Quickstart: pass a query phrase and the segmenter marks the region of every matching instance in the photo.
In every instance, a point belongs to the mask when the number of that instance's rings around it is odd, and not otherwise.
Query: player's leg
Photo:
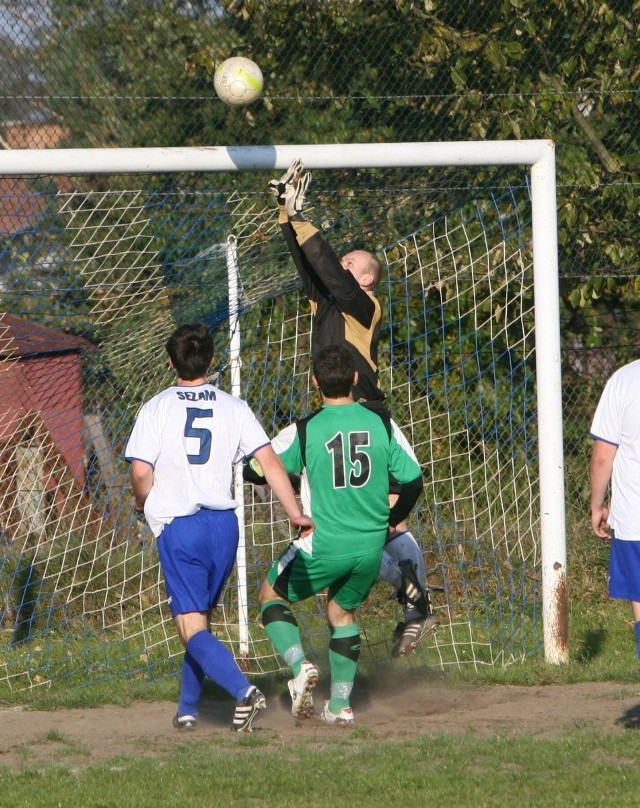
[[[209,612],[216,604],[235,561],[238,538],[238,523],[234,511],[213,511],[202,509],[195,515],[175,519],[164,529],[158,541],[158,549],[170,602],[170,606],[181,641],[185,647],[186,679],[184,693],[181,687],[181,699],[192,705],[198,686],[201,691],[202,677],[206,676],[228,692],[236,700],[236,712],[233,723],[233,729],[250,731],[252,722],[257,711],[267,706],[264,697],[245,677],[232,654],[225,645],[209,632]],[[178,722],[181,715],[179,707]]]
[[[403,620],[396,629],[392,651],[392,655],[399,656],[413,652],[420,640],[437,629],[438,623],[433,614],[429,590],[426,584],[426,571],[422,551],[405,523],[400,523],[385,546],[379,576],[394,586],[398,600],[403,606]]]
[[[395,567],[394,583],[396,584],[398,600],[404,605],[404,613],[406,621],[430,614],[432,610],[428,588],[425,583],[426,575],[426,569],[421,549],[411,532],[407,528],[403,523],[395,529],[385,545],[381,567],[381,573],[385,556],[390,560],[387,564],[387,569],[391,566]]]
[[[415,616],[426,613],[428,609],[428,597],[424,583],[426,576],[426,570],[422,552],[414,537],[407,527],[405,522],[400,524],[393,532],[385,545],[380,570],[380,577],[389,583],[395,588],[398,599],[404,600],[410,615]],[[417,580],[417,584],[413,584],[413,580]]]
[[[292,701],[292,715],[299,720],[310,718],[313,714],[313,691],[317,683],[319,675],[316,666],[306,658],[297,621],[290,607],[290,603],[305,599],[313,594],[312,577],[307,570],[306,562],[308,558],[299,552],[293,543],[274,564],[263,581],[259,593],[262,624],[277,654],[281,656],[290,669],[293,678],[289,680],[288,686]]]
[[[361,647],[361,640],[358,626],[355,621],[353,612],[342,609],[334,600],[329,600],[327,606],[327,616],[330,627],[329,658],[331,675],[330,698],[325,704],[321,718],[328,723],[346,725],[354,723],[354,716],[350,703]]]
[[[296,677],[305,658],[299,626],[289,604],[310,596],[305,592],[298,592],[291,583],[298,552],[294,544],[291,544],[271,567],[261,585],[259,592],[262,624],[277,654],[281,656]]]
[[[344,570],[336,568],[334,572],[334,582],[328,589],[327,617],[330,628],[329,658],[331,675],[330,698],[326,703],[322,715],[323,720],[328,723],[347,725],[353,724],[354,717],[350,702],[361,649],[361,640],[358,626],[355,620],[355,611],[367,597],[378,576],[381,552],[377,552],[354,558],[346,562],[348,568]]]
[[[640,601],[635,601],[631,601],[634,622],[635,628],[635,634],[636,640],[637,654],[638,658],[640,659]]]
[[[174,727],[180,730],[193,730],[197,722],[198,710],[205,675],[203,670],[189,652],[185,650],[181,669],[180,690],[177,712],[173,720]]]

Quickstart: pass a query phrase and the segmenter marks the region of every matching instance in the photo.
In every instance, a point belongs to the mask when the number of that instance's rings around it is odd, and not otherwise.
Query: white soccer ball
[[[219,98],[224,102],[233,106],[242,106],[252,103],[260,96],[263,88],[263,76],[258,64],[245,57],[232,57],[227,59],[216,68],[214,76],[214,88]]]

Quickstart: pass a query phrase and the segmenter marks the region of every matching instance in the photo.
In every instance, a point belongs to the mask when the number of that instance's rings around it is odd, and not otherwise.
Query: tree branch
[[[579,127],[583,132],[590,144],[593,146],[606,170],[612,173],[618,173],[620,170],[620,166],[616,158],[611,155],[604,144],[597,135],[587,118],[582,113],[576,101],[572,99],[572,114]],[[557,77],[540,71],[540,76],[543,82],[549,84],[560,94],[565,94],[565,90],[561,82]]]

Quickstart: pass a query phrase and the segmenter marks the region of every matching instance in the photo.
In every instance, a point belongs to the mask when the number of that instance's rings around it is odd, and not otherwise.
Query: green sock
[[[262,622],[266,632],[275,650],[284,660],[295,677],[300,672],[301,663],[306,659],[302,646],[300,631],[296,620],[288,605],[283,601],[268,601],[262,606],[261,613]]]
[[[361,646],[359,630],[356,624],[331,628],[331,637],[329,645],[329,656],[331,679],[329,710],[338,715],[344,707],[348,707],[355,677]]]

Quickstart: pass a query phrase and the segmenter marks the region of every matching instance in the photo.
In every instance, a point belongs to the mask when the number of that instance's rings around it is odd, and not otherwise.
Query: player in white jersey
[[[312,519],[302,514],[287,474],[263,429],[247,403],[220,390],[206,381],[213,354],[213,338],[204,324],[188,324],[177,329],[165,344],[170,362],[178,377],[176,384],[159,393],[140,408],[124,454],[130,465],[136,511],[143,512],[155,536],[171,611],[185,652],[182,668],[180,698],[174,724],[179,730],[194,728],[204,679],[206,675],[237,700],[232,729],[250,732],[257,712],[267,706],[263,694],[246,679],[228,648],[209,632],[210,615],[234,566],[239,536],[236,501],[231,496],[233,465],[249,455],[257,456],[276,497],[280,500],[291,522],[304,533],[312,528]]]
[[[591,510],[592,527],[597,536],[611,541],[609,569],[609,597],[631,601],[635,630],[638,657],[640,658],[640,359],[619,368],[607,382],[597,407],[591,427],[591,435],[595,440],[590,464]],[[611,507],[605,505],[610,481],[611,485]]]

